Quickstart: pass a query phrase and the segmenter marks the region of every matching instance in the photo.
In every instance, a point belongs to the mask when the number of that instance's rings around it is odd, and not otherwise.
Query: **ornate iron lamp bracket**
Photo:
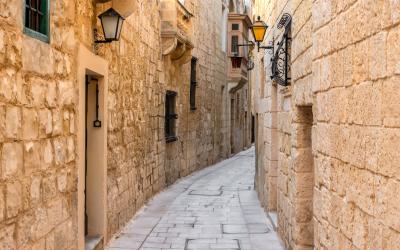
[[[279,85],[286,86],[290,85],[290,62],[291,40],[290,34],[291,26],[291,18],[290,14],[284,13],[277,26],[278,30],[284,28],[284,33],[281,40],[277,43],[278,47],[272,60],[272,74],[271,78],[279,84]]]

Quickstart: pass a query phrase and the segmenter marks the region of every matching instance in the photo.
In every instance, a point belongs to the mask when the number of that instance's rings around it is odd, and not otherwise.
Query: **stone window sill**
[[[46,43],[50,43],[50,41],[49,36],[33,30],[26,27],[25,26],[23,30],[24,34],[25,34],[31,37]]]
[[[166,143],[171,143],[178,140],[178,138],[174,135],[172,136],[166,136]]]

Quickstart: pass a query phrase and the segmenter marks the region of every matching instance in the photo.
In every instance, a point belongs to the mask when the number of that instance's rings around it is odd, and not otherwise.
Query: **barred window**
[[[24,28],[24,32],[29,35],[45,42],[49,42],[49,0],[25,0]]]
[[[239,24],[235,23],[233,24],[232,25],[232,30],[239,30],[240,26]]]
[[[172,142],[177,140],[176,133],[176,120],[178,117],[175,110],[176,106],[175,101],[176,103],[176,99],[177,93],[173,91],[167,91],[166,95],[165,104],[165,132],[166,142]]]
[[[231,37],[231,52],[234,54],[238,54],[239,50],[238,52],[238,36],[235,35]]]
[[[190,109],[192,110],[196,110],[196,96],[197,78],[197,60],[199,60],[195,57],[193,57],[191,61],[191,65],[190,84]]]

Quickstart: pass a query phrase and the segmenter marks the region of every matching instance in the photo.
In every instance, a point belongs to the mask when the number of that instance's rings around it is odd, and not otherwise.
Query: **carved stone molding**
[[[245,79],[241,79],[237,82],[232,82],[228,83],[228,91],[230,94],[234,94],[235,93],[243,87],[247,82],[247,80]]]
[[[112,8],[125,18],[126,18],[132,14],[133,13],[136,6],[135,0],[96,0],[96,3],[106,3],[111,2],[111,4]]]
[[[161,0],[161,19],[162,23],[161,27],[162,51],[164,56],[170,55],[171,60],[176,61],[179,63],[184,63],[188,62],[191,58],[191,51],[194,47],[191,41],[192,33],[192,23],[191,19],[193,16],[179,1],[175,0]]]

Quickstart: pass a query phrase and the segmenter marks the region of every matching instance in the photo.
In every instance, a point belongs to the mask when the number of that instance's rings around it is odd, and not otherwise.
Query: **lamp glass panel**
[[[124,20],[121,18],[120,18],[118,23],[118,27],[117,32],[116,39],[119,40],[122,28],[123,22]]]
[[[106,39],[115,39],[116,37],[117,28],[119,16],[106,16],[106,15],[101,17],[104,33]]]
[[[263,26],[253,26],[252,29],[255,41],[258,42],[263,42],[266,31],[266,28]]]

